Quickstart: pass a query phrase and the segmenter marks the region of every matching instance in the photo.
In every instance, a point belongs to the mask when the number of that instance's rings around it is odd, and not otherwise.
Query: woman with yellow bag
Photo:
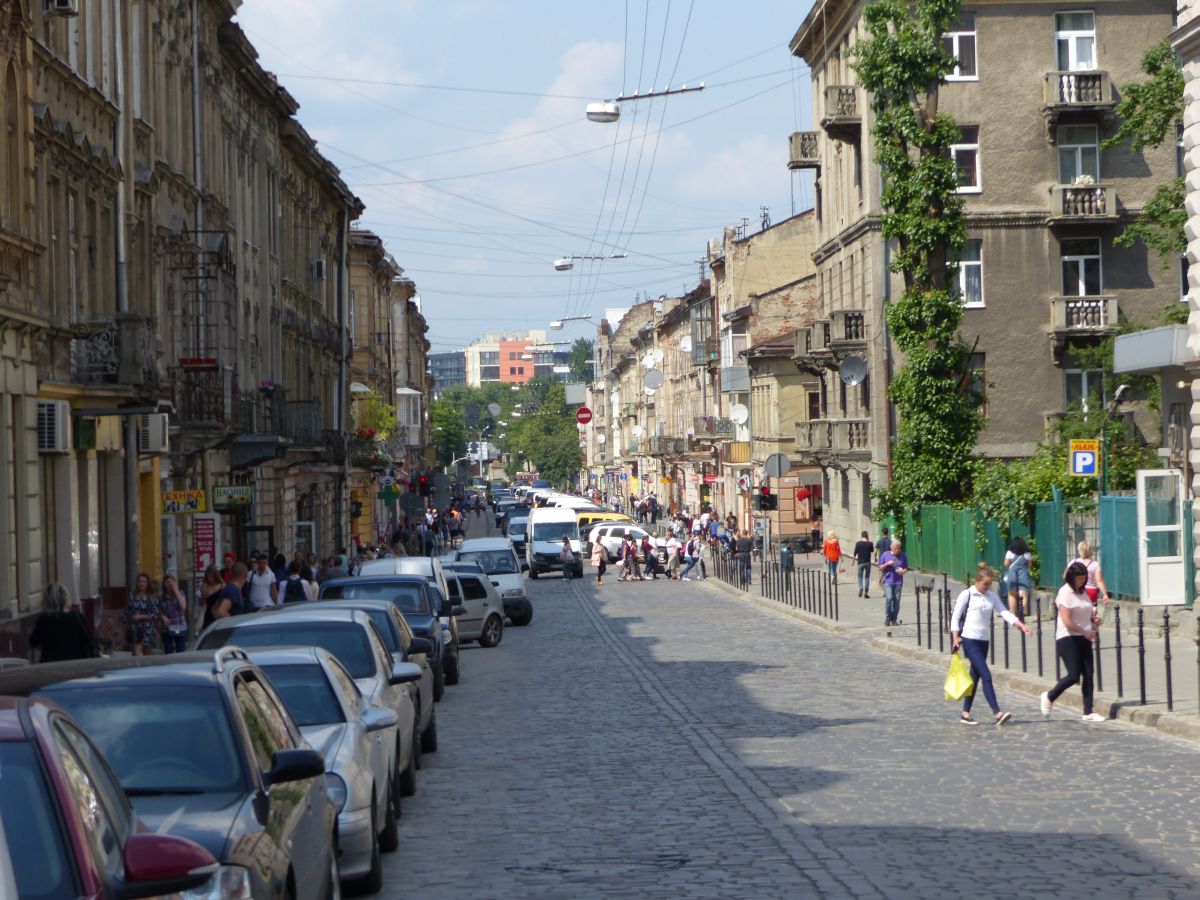
[[[995,576],[994,570],[981,562],[975,575],[973,586],[962,591],[955,603],[951,618],[951,637],[952,653],[961,647],[971,669],[972,690],[963,698],[962,723],[971,726],[978,724],[971,714],[975,686],[982,680],[984,696],[992,709],[996,726],[1001,726],[1011,719],[1011,713],[1001,711],[997,701],[987,660],[993,614],[999,613],[1003,619],[1029,636],[1033,630],[1010,612],[991,589]]]

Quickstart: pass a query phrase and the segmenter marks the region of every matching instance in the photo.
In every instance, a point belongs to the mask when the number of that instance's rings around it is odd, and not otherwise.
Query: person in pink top
[[[1067,568],[1063,585],[1054,600],[1058,613],[1056,635],[1056,649],[1066,671],[1063,676],[1051,690],[1041,695],[1040,704],[1042,716],[1049,717],[1052,705],[1063,692],[1081,682],[1083,697],[1083,722],[1104,722],[1106,717],[1093,711],[1093,685],[1094,659],[1092,647],[1100,620],[1085,589],[1089,573],[1082,562],[1072,562]]]

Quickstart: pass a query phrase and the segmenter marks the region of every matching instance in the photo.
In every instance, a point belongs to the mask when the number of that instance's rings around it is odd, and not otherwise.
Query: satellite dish
[[[643,366],[648,370],[654,368],[656,364],[656,359],[654,351],[649,352],[643,357],[642,362]]]
[[[596,437],[597,444],[603,446],[606,442],[606,435],[602,434],[598,434]]]
[[[664,361],[665,357],[664,351],[660,348],[656,348],[651,351],[656,361],[656,365],[660,365]]]
[[[842,362],[839,369],[839,376],[842,382],[849,386],[855,386],[861,384],[866,378],[868,370],[867,362],[862,356],[855,354],[846,357]]]
[[[639,424],[633,426],[632,431],[633,436],[637,437],[641,437],[644,432],[644,428]]]
[[[643,380],[645,388],[652,391],[659,389],[664,384],[664,377],[662,372],[655,368],[651,368],[645,375]]]
[[[733,405],[730,410],[730,419],[737,425],[744,425],[749,419],[749,409],[743,404],[739,403]]]
[[[692,339],[690,335],[685,335],[680,340],[679,344],[681,352],[688,353],[692,352]]]

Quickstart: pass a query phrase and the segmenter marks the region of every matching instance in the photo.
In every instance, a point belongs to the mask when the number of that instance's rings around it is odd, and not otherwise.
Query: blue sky
[[[394,256],[419,286],[434,353],[462,347],[484,331],[541,328],[564,315],[594,315],[635,302],[638,295],[678,294],[695,285],[706,241],[747,217],[755,230],[763,204],[776,222],[812,204],[811,179],[787,171],[787,134],[810,125],[811,96],[803,64],[791,58],[785,46],[812,3],[759,0],[739,5],[711,0],[606,0],[564,3],[527,0],[245,0],[237,18],[270,68],[301,103],[299,118],[368,207],[360,223],[382,235]],[[588,101],[704,80],[704,92],[625,104],[619,125],[586,122],[583,108]],[[619,252],[630,256],[555,273],[552,261],[563,255],[605,255]],[[559,339],[593,334],[594,325],[576,322]]]

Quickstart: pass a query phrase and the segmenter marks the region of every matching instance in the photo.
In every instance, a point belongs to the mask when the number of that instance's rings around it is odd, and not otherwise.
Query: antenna
[[[769,207],[765,205],[760,205],[760,218],[762,231],[767,229],[771,226],[771,221],[769,211]]]

